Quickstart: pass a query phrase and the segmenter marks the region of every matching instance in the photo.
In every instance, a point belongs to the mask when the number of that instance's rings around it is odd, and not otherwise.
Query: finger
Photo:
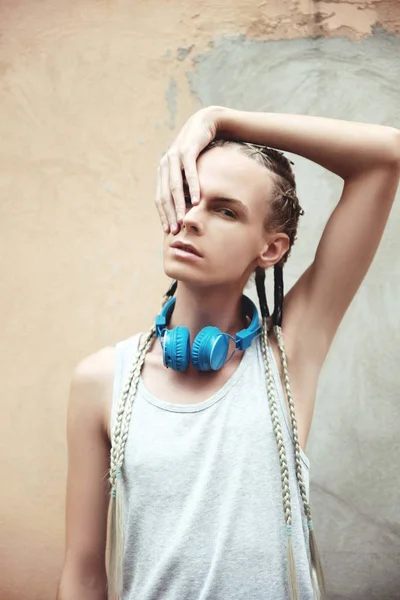
[[[177,152],[171,151],[173,152],[168,153],[169,169],[169,187],[173,200],[178,223],[182,223],[185,212],[185,201],[183,189],[183,185],[181,163],[179,156]]]
[[[160,164],[157,171],[157,179],[156,198],[155,202],[156,206],[161,222],[163,228],[166,234],[170,231],[168,220],[165,212],[161,202],[161,169]]]
[[[182,157],[182,161],[186,180],[188,184],[190,195],[192,205],[193,204],[198,204],[200,197],[200,189],[196,161],[196,155],[187,153]]]
[[[161,160],[160,167],[161,173],[160,177],[161,187],[161,204],[164,211],[166,215],[169,226],[172,233],[176,233],[177,227],[175,209],[172,196],[171,196],[169,176],[169,161],[167,155]]]

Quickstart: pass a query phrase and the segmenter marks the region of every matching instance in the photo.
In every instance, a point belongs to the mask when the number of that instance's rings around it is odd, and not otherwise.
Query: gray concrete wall
[[[187,117],[200,106],[212,103],[256,110],[292,111],[399,125],[400,4],[394,0],[367,0],[340,2],[221,0],[217,3],[144,0],[139,1],[57,0],[4,0],[0,4],[0,261],[1,393],[0,448],[3,493],[0,502],[0,597],[4,600],[53,600],[63,558],[66,459],[65,420],[71,370],[81,357],[149,326],[167,284],[161,261],[162,235],[153,203],[157,161]],[[399,355],[400,227],[398,201],[374,264],[344,320],[322,374],[308,451],[311,462],[311,498],[316,530],[325,564],[330,599],[393,600],[400,597],[399,447],[398,439],[400,374],[396,359]],[[294,157],[301,199],[306,212],[284,277],[289,288],[313,257],[317,241],[341,191],[340,181],[313,164]]]

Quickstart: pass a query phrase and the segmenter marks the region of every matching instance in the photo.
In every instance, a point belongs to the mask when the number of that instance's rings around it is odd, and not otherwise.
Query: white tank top
[[[261,347],[259,338],[244,354],[238,367],[223,387],[207,400],[194,404],[174,404],[155,397],[146,388],[141,378],[134,402],[122,473],[124,499],[125,539],[122,600],[285,600],[289,598],[287,575],[287,538],[283,509],[279,460],[268,401]],[[287,454],[291,495],[293,545],[301,600],[311,600],[313,596],[308,559],[308,526],[295,474],[294,450],[286,405],[274,355],[270,349],[282,432]],[[111,424],[113,430],[117,405],[135,356],[140,333],[117,344]],[[303,478],[309,496],[309,458],[301,451]]]

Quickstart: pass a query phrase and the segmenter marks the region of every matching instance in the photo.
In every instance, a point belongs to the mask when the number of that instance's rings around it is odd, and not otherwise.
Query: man
[[[67,549],[58,600],[106,598],[107,575],[104,565],[108,500],[105,480],[111,444],[111,493],[108,577],[109,598],[146,600],[271,598],[275,600],[321,598],[325,588],[308,503],[308,460],[305,451],[313,414],[319,373],[338,327],[374,257],[396,194],[400,170],[400,132],[394,128],[305,116],[246,112],[210,106],[190,118],[159,166],[157,206],[165,232],[164,267],[166,274],[179,283],[168,292],[161,312],[150,332],[133,336],[80,361],[73,375],[68,420],[69,463],[67,509]],[[343,193],[325,228],[313,262],[284,298],[282,270],[294,242],[301,210],[290,165],[280,151],[290,151],[318,163],[344,179]],[[275,266],[276,306],[270,317],[263,284],[265,269]],[[255,271],[262,320],[258,328],[256,309],[243,298],[244,286]]]

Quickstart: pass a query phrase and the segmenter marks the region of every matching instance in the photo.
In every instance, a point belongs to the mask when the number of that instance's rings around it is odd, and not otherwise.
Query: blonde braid
[[[140,361],[141,351],[143,347],[143,342],[138,350],[138,354],[130,372],[123,392],[118,404],[115,424],[114,427],[111,454],[111,460],[110,475],[109,479],[111,487],[114,486],[116,475],[116,468],[120,434],[124,414],[126,401],[128,396],[132,380],[135,374],[135,369],[137,365],[137,361]]]
[[[108,600],[113,600],[122,594],[123,576],[124,529],[123,500],[121,478],[121,469],[123,465],[126,440],[133,403],[140,377],[141,370],[144,363],[146,353],[150,347],[154,336],[155,329],[153,326],[136,356],[118,405],[118,413],[122,415],[119,421],[119,429],[114,431],[112,442],[110,475],[109,479],[111,486],[111,495],[109,509],[108,546]]]
[[[120,469],[124,462],[126,442],[128,437],[130,423],[133,404],[140,378],[141,370],[144,363],[145,357],[153,342],[155,335],[155,327],[154,325],[145,338],[140,351],[134,363],[128,378],[130,383],[125,388],[124,393],[127,391],[124,411],[119,434],[119,438],[116,439],[116,445],[115,456],[116,454],[115,464],[116,470]]]
[[[289,482],[289,474],[286,451],[283,439],[277,407],[274,383],[268,350],[269,346],[268,331],[268,320],[265,316],[263,319],[262,340],[262,351],[264,362],[269,403],[274,432],[278,449],[281,477],[283,505],[286,527],[288,538],[288,555],[287,553],[290,596],[291,600],[299,600],[299,594],[293,548],[292,535],[292,519],[291,496]]]
[[[147,346],[148,339],[153,333],[154,327],[141,344],[130,371],[124,388],[117,407],[117,414],[113,434],[111,453],[111,464],[109,474],[109,481],[112,488],[114,487],[117,475],[117,465],[120,463],[121,431],[128,398],[132,382],[135,379],[133,383],[133,389],[136,389],[140,374],[142,365],[146,352],[142,352]]]
[[[300,447],[298,437],[298,430],[293,398],[291,390],[287,365],[287,359],[283,341],[283,337],[281,327],[275,325],[274,332],[277,340],[281,358],[282,368],[285,387],[289,405],[290,416],[294,442],[296,469],[296,473],[299,485],[301,495],[304,505],[305,513],[309,521],[311,519],[310,506],[309,506],[302,474],[302,470],[300,452]]]
[[[108,553],[107,558],[108,600],[116,600],[121,596],[123,587],[124,523],[122,489],[121,480],[121,470],[124,463],[126,442],[128,437],[133,404],[140,378],[141,371],[144,364],[146,355],[152,345],[156,332],[155,323],[149,332],[144,337],[136,354],[124,388],[118,403],[116,420],[113,432],[110,459],[109,479],[111,490],[108,524]],[[168,301],[169,297],[165,295],[163,299],[162,306]]]
[[[309,530],[310,560],[310,570],[314,593],[314,598],[317,600],[323,599],[325,592],[325,581],[322,566],[314,532],[310,505],[309,505],[303,478],[300,451],[300,446],[298,436],[298,429],[293,398],[291,390],[287,361],[287,357],[284,345],[282,330],[280,326],[274,326],[274,332],[277,340],[280,353],[284,382],[287,396],[294,442],[296,470],[296,475],[300,492],[302,498],[308,526]]]

